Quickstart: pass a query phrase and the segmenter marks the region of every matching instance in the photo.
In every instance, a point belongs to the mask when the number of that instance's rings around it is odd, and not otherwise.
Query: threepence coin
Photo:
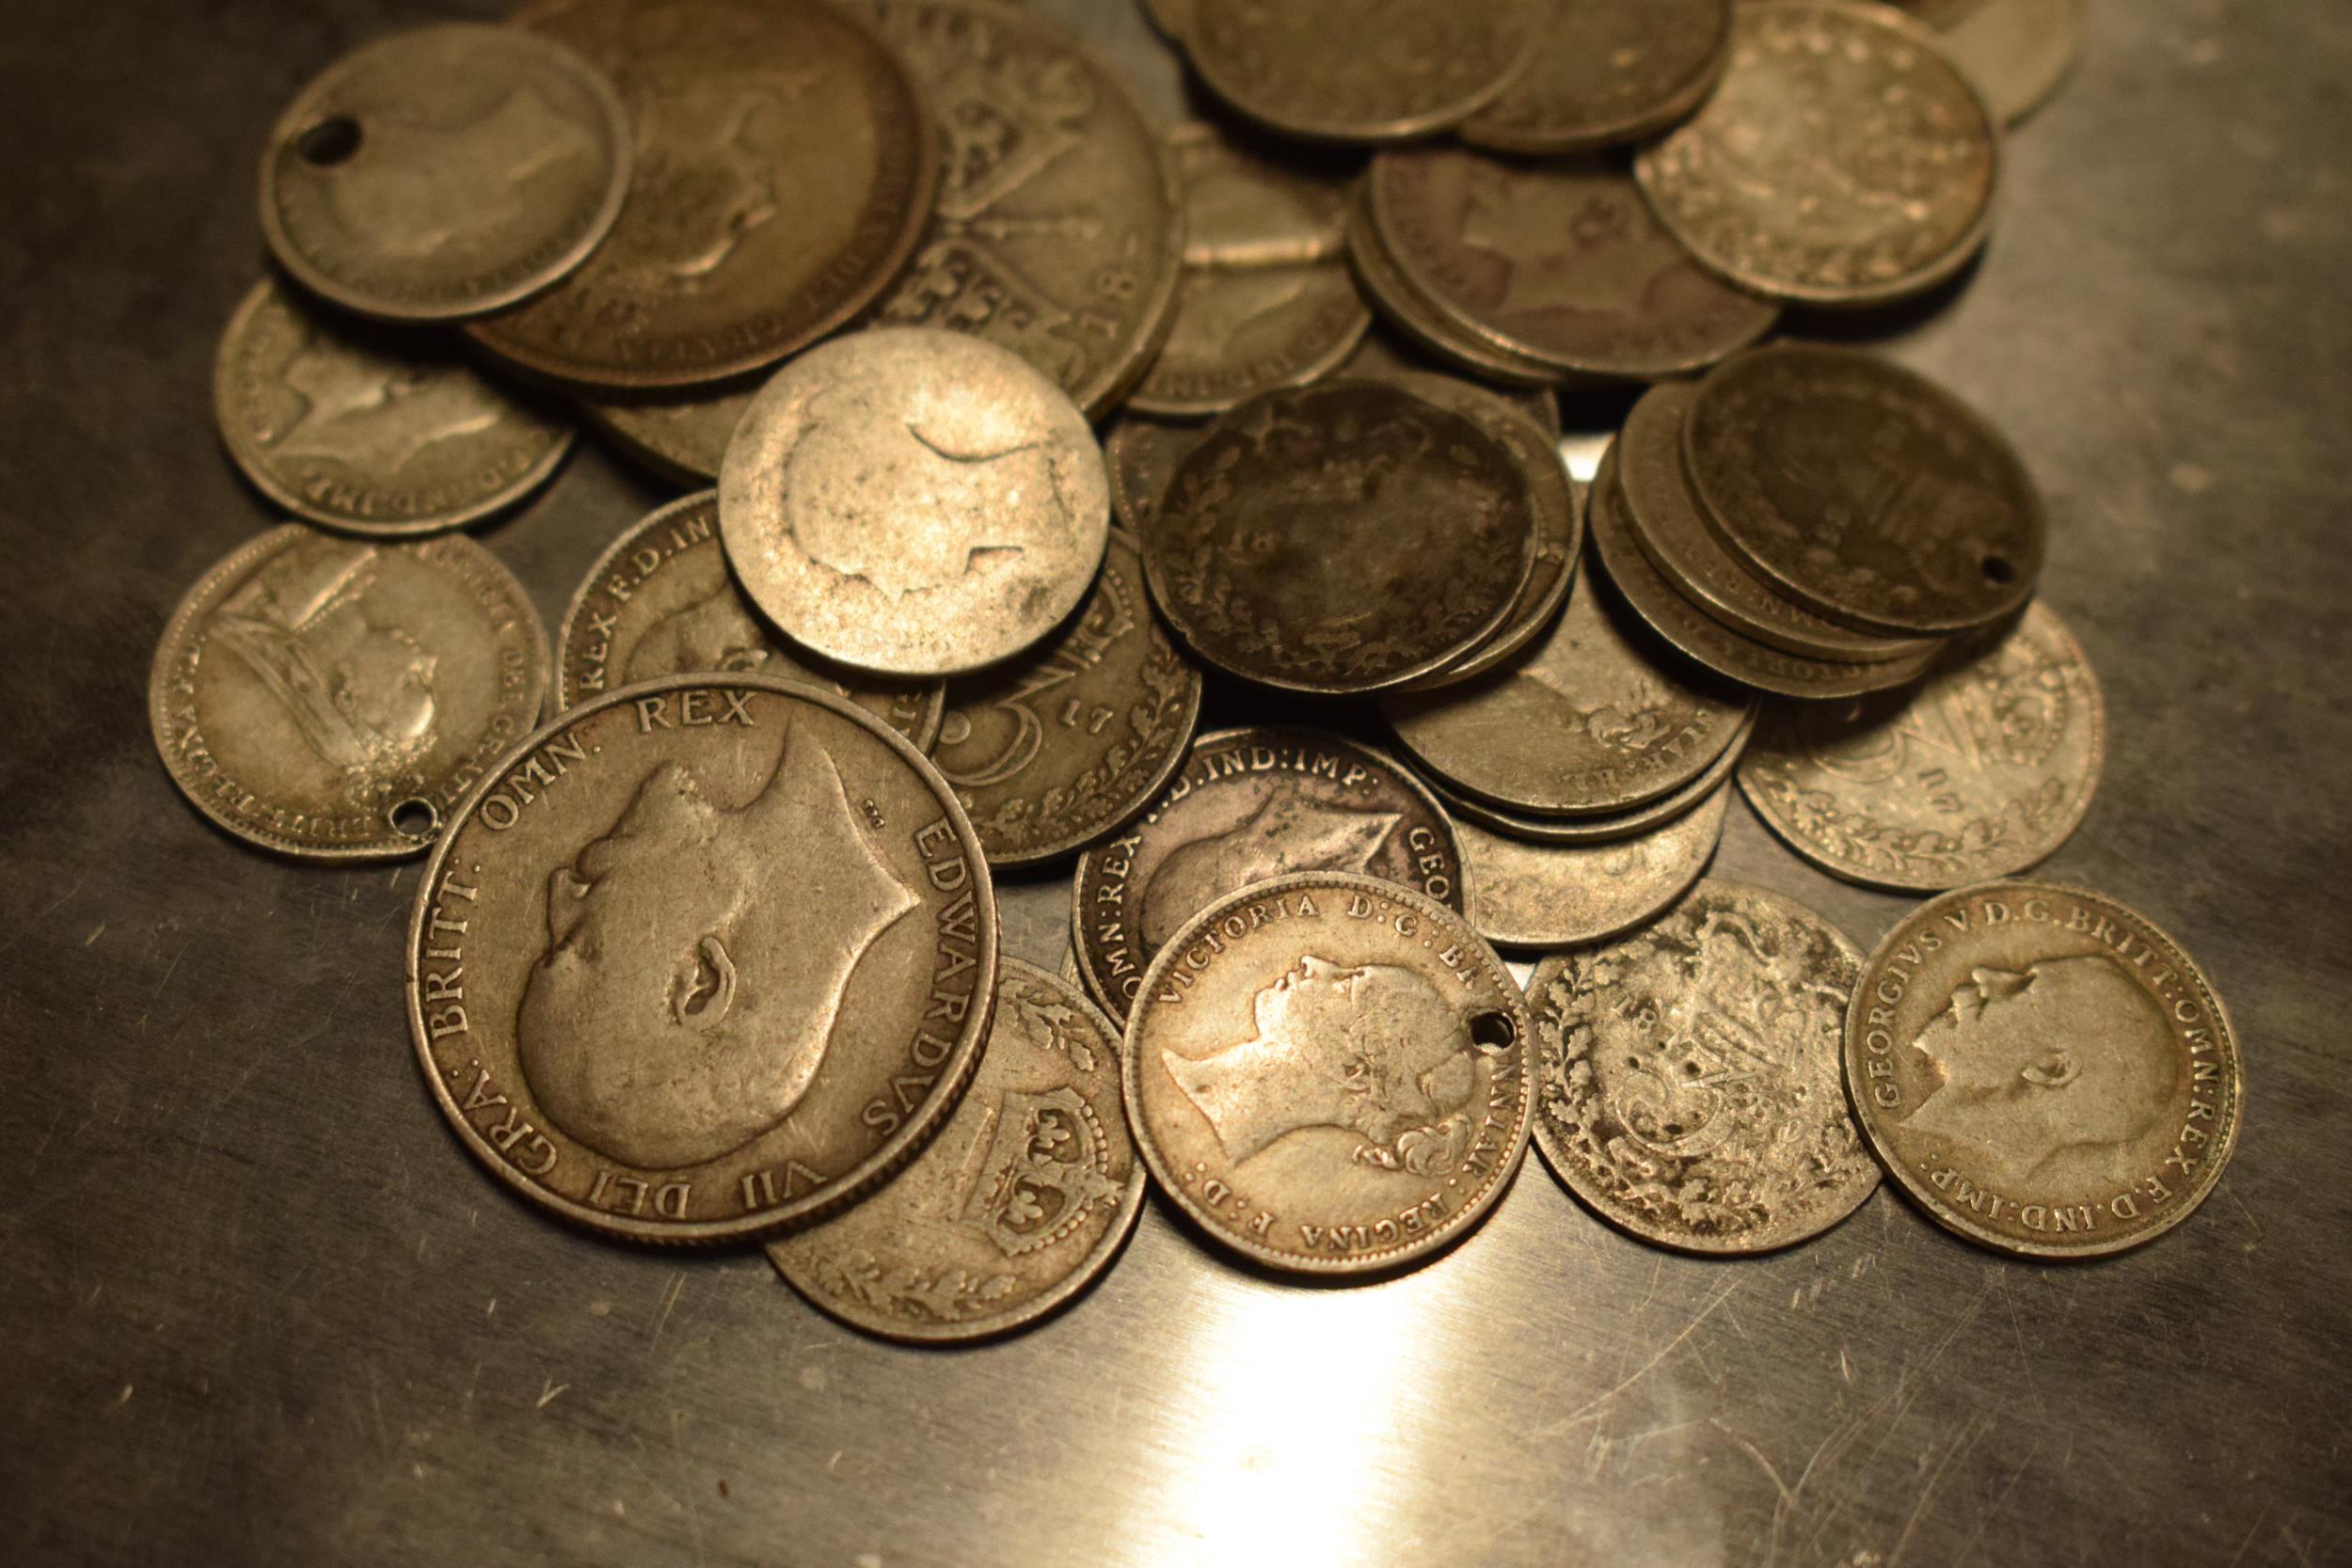
[[[1524,1154],[1531,1117],[1529,1014],[1519,989],[1500,958],[1453,911],[1376,879],[1315,872],[1248,887],[1213,904],[1177,935],[1149,972],[1127,1027],[1122,1059],[1127,1106],[1147,1163],[1162,1187],[1216,1242],[1277,1270],[1353,1275],[1398,1269],[1444,1246],[1467,1230],[1504,1190]]]
[[[1183,256],[1184,215],[1173,166],[1158,129],[1121,74],[1067,28],[1031,9],[977,0],[866,0],[866,7],[930,98],[945,147],[944,173],[921,247],[881,308],[882,321],[962,331],[1015,352],[1063,388],[1090,419],[1107,413],[1144,372],[1169,329]]]
[[[1457,824],[1471,822],[1518,841],[1534,845],[1584,846],[1607,844],[1647,834],[1688,815],[1714,798],[1720,786],[1730,781],[1754,727],[1753,716],[1740,726],[1722,754],[1706,770],[1682,788],[1629,811],[1601,816],[1565,816],[1515,813],[1436,783],[1431,785]]]
[[[747,411],[727,451],[719,487],[723,541],[746,593],[790,637],[828,658],[874,673],[925,678],[967,672],[1012,656],[1044,638],[1084,597],[1104,553],[1110,506],[1103,456],[1092,429],[1063,390],[1011,351],[971,336],[928,328],[876,328],[850,335],[802,356],[771,380]]]
[[[768,1245],[769,1256],[788,1284],[819,1308],[865,1332],[919,1343],[984,1338],[1030,1323],[1068,1301],[1108,1266],[1140,1212],[1146,1182],[1121,1103],[1119,1029],[1073,985],[1009,958],[1000,966],[992,1030],[972,1083],[946,1126],[905,1169],[849,1211]]]
[[[1185,40],[1191,63],[1202,81],[1231,107],[1269,128],[1291,136],[1340,142],[1372,142],[1412,138],[1459,122],[1497,98],[1523,68],[1533,42],[1532,18],[1521,0],[1461,0],[1436,6],[1422,0],[1194,0]]]
[[[419,1060],[442,1112],[481,1163],[529,1200],[603,1234],[658,1243],[733,1240],[813,1219],[851,1202],[918,1151],[957,1104],[988,1032],[998,952],[995,902],[977,844],[946,785],[912,747],[857,706],[811,686],[747,676],[684,676],[627,688],[567,713],[507,755],[466,800],[430,864],[409,927],[407,1012]]]
[[[1125,1019],[1148,966],[1178,930],[1216,899],[1241,886],[1305,871],[1338,871],[1384,879],[1459,911],[1464,903],[1462,857],[1451,821],[1434,795],[1390,758],[1335,735],[1302,729],[1257,726],[1199,736],[1175,781],[1147,813],[1116,837],[1089,850],[1078,862],[1073,887],[1073,937],[1089,990],[1115,1018]]]
[[[277,123],[261,166],[262,231],[277,258],[302,286],[349,309],[390,320],[437,321],[480,315],[527,298],[575,271],[614,226],[631,183],[629,122],[611,82],[572,49],[504,25],[451,24],[394,34],[352,52],[308,86]]]
[[[1177,649],[1151,608],[1140,558],[1131,538],[1114,531],[1100,575],[1079,610],[1038,647],[1006,664],[949,683],[945,721],[931,758],[962,801],[991,863],[1002,866],[1032,864],[1072,854],[1141,811],[1182,762],[1198,717],[1203,687],[1200,673]]]
[[[215,406],[223,439],[234,462],[265,496],[294,514],[342,531],[380,537],[423,534],[461,526],[516,503],[548,480],[571,447],[574,428],[513,397],[459,358],[436,352],[434,345],[326,316],[272,280],[250,292],[229,323],[215,366]]]
[[[1502,626],[1533,571],[1537,531],[1527,481],[1511,451],[1470,420],[1391,385],[1343,381],[1260,397],[1225,415],[1180,462],[1142,543],[1154,596],[1183,639],[1207,661],[1262,685],[1318,694],[1361,693],[1396,686],[1451,664]]]
[[[1655,923],[1605,946],[1546,958],[1527,988],[1535,1023],[1539,1108],[1534,1137],[1548,1164],[1579,1198],[1613,1225],[1653,1244],[1708,1254],[1759,1253],[1806,1240],[1841,1222],[1876,1189],[1881,1176],[1849,1113],[1841,1075],[1841,1038],[1863,957],[1851,942],[1808,909],[1763,890],[1708,879]]]
[[[1719,785],[1702,804],[1650,832],[1594,845],[1559,846],[1517,839],[1458,818],[1454,825],[1465,860],[1470,923],[1490,942],[1515,948],[1554,948],[1597,942],[1646,921],[1679,897],[1704,871],[1720,839],[1731,791]]]
[[[2185,1219],[2210,1193],[2233,1152],[2243,1109],[2239,1048],[2223,1006],[2200,969],[2171,940],[2135,911],[2086,889],[2015,880],[1954,891],[1915,909],[1870,955],[1846,1022],[1846,1071],[1855,1111],[1889,1174],[1929,1215],[1951,1230],[1999,1251],[2043,1259],[2101,1256],[2140,1245]]]
[[[2056,613],[2038,601],[1995,643],[1912,689],[1838,704],[1776,708],[1765,721],[1739,772],[1740,787],[1765,823],[1806,859],[1839,877],[1867,885],[1929,892],[2024,871],[2055,851],[2080,823],[2106,761],[2106,725],[2101,689],[2080,648]]]
[[[1200,427],[1121,415],[1115,420],[1104,444],[1107,477],[1116,521],[1139,539],[1151,526],[1177,462],[1203,434]]]
[[[154,738],[173,781],[208,817],[246,840],[304,860],[390,860],[423,852],[473,783],[538,721],[548,681],[546,636],[523,589],[488,551],[461,535],[400,545],[338,538],[290,523],[252,540],[208,571],[178,606],[156,651],[149,692]]]
[[[1717,90],[1693,118],[1636,158],[1636,173],[1659,217],[1706,265],[1737,285],[1767,297],[1822,306],[1866,306],[1908,297],[1949,278],[1981,247],[1990,227],[1998,160],[1996,125],[1979,92],[1938,50],[1930,32],[1887,7],[1804,0],[1738,8],[1730,63]]]
[[[690,673],[738,673],[806,681],[833,690],[877,717],[919,750],[928,750],[940,732],[946,701],[944,685],[885,680],[827,667],[768,628],[732,580],[719,538],[715,492],[706,491],[660,509],[622,534],[596,562],[573,597],[556,639],[556,705],[561,711],[626,685]]]
[[[469,328],[485,349],[520,368],[564,381],[606,388],[683,387],[723,380],[773,362],[841,326],[896,278],[920,235],[939,177],[938,144],[914,81],[869,26],[822,0],[539,0],[516,19],[526,29],[569,45],[611,74],[628,106],[638,147],[630,198],[610,236],[582,267],[538,300]]]
[[[1728,57],[1732,0],[1534,0],[1542,24],[1528,65],[1499,98],[1458,127],[1460,138],[1473,145],[1514,153],[1554,154],[1617,145],[1650,136],[1689,115],[1713,88]]]

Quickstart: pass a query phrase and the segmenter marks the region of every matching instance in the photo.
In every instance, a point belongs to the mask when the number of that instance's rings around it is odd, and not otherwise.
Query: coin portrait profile
[[[1205,1057],[1189,1058],[1163,1049],[1162,1058],[1174,1084],[1207,1120],[1225,1155],[1238,1165],[1294,1132],[1325,1127],[1353,1132],[1362,1140],[1353,1156],[1359,1164],[1438,1176],[1455,1168],[1470,1142],[1473,1120],[1463,1113],[1476,1093],[1479,1051],[1466,1016],[1428,979],[1409,969],[1378,963],[1351,968],[1308,954],[1252,999],[1255,1037]]]
[[[1168,854],[1144,885],[1139,929],[1148,956],[1165,946],[1195,914],[1232,890],[1297,871],[1328,869],[1374,875],[1373,863],[1403,819],[1399,813],[1353,810],[1281,794],[1270,795],[1248,817],[1223,832],[1182,845]]]
[[[1903,1121],[1906,1128],[1971,1147],[2006,1180],[2026,1180],[2061,1153],[2074,1148],[2113,1148],[2132,1142],[2156,1126],[2177,1087],[2178,1070],[2169,1025],[2160,1006],[2114,960],[2095,955],[2040,961],[2021,973],[1979,967],[1911,1044],[1932,1063],[1943,1080]]]
[[[302,409],[267,445],[283,457],[358,463],[380,471],[397,473],[427,448],[441,441],[487,431],[499,423],[505,400],[480,379],[434,366],[387,366],[371,356],[357,353],[323,333],[306,330],[280,372],[282,382],[302,400]]]
[[[549,173],[566,174],[598,157],[592,131],[548,99],[536,87],[525,83],[470,122],[443,124],[407,115],[389,103],[371,112],[361,151],[323,186],[337,220],[373,250],[390,257],[420,258],[491,239],[512,208],[511,190]]]
[[[647,773],[616,821],[548,879],[546,948],[527,979],[516,1018],[518,1061],[548,1121],[576,1140],[631,1167],[670,1170],[715,1160],[777,1126],[803,1098],[820,1068],[850,974],[880,936],[920,903],[870,845],[829,754],[787,732],[777,766],[750,801],[735,809],[711,799],[694,770],[665,761]]]
[[[762,673],[775,652],[730,581],[723,578],[712,592],[654,621],[630,653],[623,679],[633,682],[684,672]]]

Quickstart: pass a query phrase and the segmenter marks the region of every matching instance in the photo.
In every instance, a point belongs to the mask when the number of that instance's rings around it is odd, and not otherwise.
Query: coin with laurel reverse
[[[490,553],[460,534],[404,544],[341,538],[291,523],[254,538],[210,569],[179,604],[156,649],[148,694],[151,730],[170,778],[206,816],[246,841],[303,860],[390,860],[423,852],[476,780],[537,723],[548,683],[546,637],[524,589]]]
[[[733,1241],[811,1220],[852,1202],[918,1152],[957,1104],[988,1033],[999,951],[995,901],[979,847],[946,785],[914,748],[855,705],[814,686],[743,675],[692,674],[626,687],[566,713],[503,756],[457,812],[418,894],[405,957],[407,1014],[418,1058],[437,1105],[474,1158],[529,1201],[602,1234],[654,1243]]]
[[[1271,1268],[1323,1275],[1391,1271],[1426,1257],[1461,1236],[1501,1196],[1525,1152],[1532,1105],[1527,1004],[1504,964],[1454,911],[1380,879],[1332,873],[1306,873],[1248,887],[1216,901],[1177,934],[1149,971],[1129,1020],[1122,1056],[1127,1110],[1153,1178],[1210,1239]]]
[[[1194,70],[1214,93],[1239,113],[1286,135],[1339,142],[1373,142],[1414,137],[1459,122],[1500,95],[1524,66],[1533,42],[1532,16],[1520,0],[1455,0],[1441,6],[1418,0],[1195,0],[1184,40]]]
[[[1141,1210],[1147,1180],[1126,1121],[1121,1096],[1119,1029],[1073,985],[1010,958],[1000,966],[991,1034],[971,1085],[946,1126],[907,1167],[849,1211],[768,1244],[768,1255],[783,1277],[810,1303],[854,1327],[886,1338],[923,1343],[985,1338],[1033,1323],[1073,1298],[1110,1264]]]
[[[659,509],[618,537],[593,565],[570,602],[556,638],[556,702],[559,711],[590,701],[624,685],[691,673],[744,673],[809,682],[848,698],[921,750],[928,749],[940,732],[946,696],[943,683],[886,680],[832,667],[771,630],[733,581],[718,536],[716,492],[705,491]]]
[[[1113,531],[1101,572],[1078,611],[1037,647],[1001,665],[948,683],[946,710],[931,759],[957,792],[993,865],[1034,864],[1075,852],[1143,809],[1182,762],[1198,717],[1203,687],[1200,673],[1177,649],[1150,605],[1140,557],[1131,538]]]
[[[1526,67],[1498,99],[1458,127],[1461,138],[1470,144],[1515,153],[1559,154],[1637,141],[1663,130],[1690,114],[1714,87],[1728,56],[1732,0],[1537,0],[1538,40]]]
[[[431,341],[325,313],[271,279],[249,293],[229,323],[215,363],[215,408],[224,442],[232,459],[264,495],[294,514],[342,531],[377,537],[418,535],[461,526],[517,503],[549,479],[571,447],[572,426],[511,395],[457,356],[437,352]]]
[[[1534,1137],[1546,1161],[1565,1186],[1601,1217],[1640,1239],[1681,1250],[1718,1254],[1763,1252],[1806,1240],[1841,1222],[1877,1188],[1881,1175],[1849,1113],[1840,1071],[1844,1020],[1863,962],[1857,947],[1814,912],[1774,893],[1708,879],[1651,925],[1604,946],[1545,958],[1530,980],[1539,1102]]]
[[[1994,1250],[2042,1259],[2106,1256],[2142,1244],[2185,1219],[2211,1193],[2234,1149],[2243,1111],[2239,1046],[2225,1009],[2203,973],[2173,941],[2137,911],[2088,889],[2031,881],[1999,881],[1947,893],[1915,909],[1869,956],[1845,1023],[1845,1067],[1854,1108],[1874,1148],[1904,1193],[1940,1225]]]

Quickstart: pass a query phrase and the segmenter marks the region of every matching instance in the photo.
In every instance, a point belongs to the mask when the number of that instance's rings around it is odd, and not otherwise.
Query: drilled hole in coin
[[[417,839],[430,838],[437,832],[439,821],[438,812],[430,801],[420,799],[411,799],[401,801],[390,807],[388,816],[390,825],[395,832],[405,836]]]
[[[326,167],[341,164],[354,155],[363,140],[358,121],[347,116],[336,116],[320,122],[302,133],[295,144],[297,153],[307,162],[316,166]]]
[[[1992,554],[1984,557],[1980,562],[1980,569],[1987,581],[1999,585],[2008,585],[2015,580],[2015,569],[2006,557],[1996,554]]]
[[[1470,1022],[1470,1035],[1474,1044],[1482,1048],[1497,1050],[1509,1047],[1516,1039],[1516,1028],[1510,1015],[1499,1010],[1485,1010],[1473,1015]]]

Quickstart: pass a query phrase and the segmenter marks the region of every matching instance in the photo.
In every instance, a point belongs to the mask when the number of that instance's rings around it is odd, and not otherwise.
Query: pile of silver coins
[[[1995,420],[1880,356],[1806,339],[1822,315],[1957,291],[1993,225],[2003,129],[2054,88],[2076,43],[2076,0],[1147,0],[1207,119],[1163,127],[1092,47],[1039,10],[986,0],[533,0],[512,20],[386,36],[328,65],[283,113],[262,157],[261,224],[274,264],[228,321],[215,388],[227,453],[288,521],[241,544],[188,592],[155,654],[151,712],[170,777],[213,823],[260,849],[321,863],[427,858],[406,944],[406,1020],[431,1100],[483,1169],[548,1214],[628,1243],[762,1243],[795,1291],[858,1329],[911,1340],[981,1338],[1039,1320],[1111,1265],[1154,1185],[1199,1240],[1271,1272],[1376,1277],[1458,1243],[1509,1188],[1529,1146],[1596,1216],[1653,1244],[1716,1255],[1787,1247],[1842,1221],[1888,1176],[1927,1216],[1982,1245],[2041,1259],[2113,1254],[2177,1224],[2212,1190],[2240,1123],[2238,1044],[2198,966],[2149,920],[2086,888],[2022,879],[2082,821],[2106,755],[2099,683],[2040,587],[2051,518]],[[613,528],[549,641],[528,594],[473,536],[552,480],[583,425],[679,498]],[[1737,792],[1792,850],[1838,878],[1928,895],[1871,953],[1788,897],[1704,876]],[[1068,955],[1057,974],[1005,952],[997,884],[1069,890]]]

